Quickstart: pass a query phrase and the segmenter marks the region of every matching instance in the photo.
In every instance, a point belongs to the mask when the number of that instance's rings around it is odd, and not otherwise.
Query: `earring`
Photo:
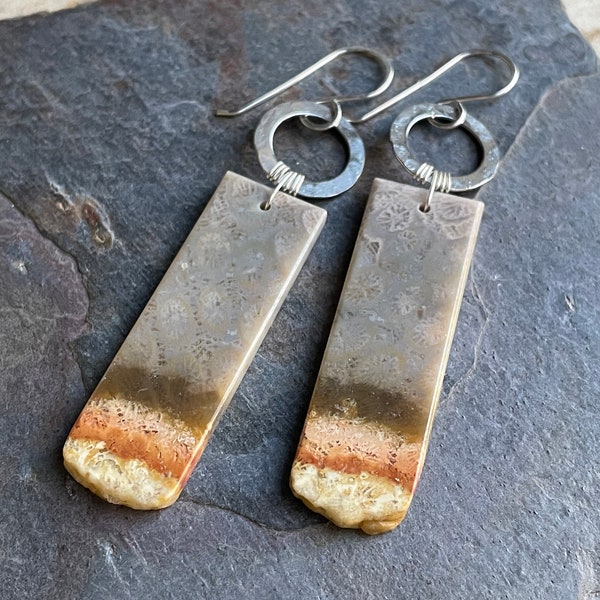
[[[354,127],[341,115],[341,102],[354,98],[332,98],[334,116],[325,104],[302,101],[283,104],[268,111],[257,126],[254,140],[261,166],[275,185],[274,190],[233,172],[226,174],[69,433],[63,452],[66,469],[80,483],[107,501],[141,509],[162,508],[174,503],[188,479],[218,421],[232,397],[324,225],[327,211],[293,197],[328,198],[343,193],[358,180],[364,165],[364,146]],[[335,128],[346,142],[349,154],[346,169],[338,176],[328,181],[312,182],[276,159],[272,139],[279,125],[294,116],[317,118],[324,129]],[[390,63],[376,53],[360,48],[347,48],[333,52],[293,78],[235,112],[219,111],[221,117],[241,114],[281,93],[339,56],[352,53],[366,54],[384,67],[385,81],[366,97],[374,97],[386,89],[394,76]]]
[[[358,122],[367,121],[429,83],[461,61],[472,56],[497,58],[511,70],[510,82],[494,94],[459,98],[435,104],[418,104],[403,111],[392,124],[391,141],[398,160],[419,183],[430,184],[425,198],[419,188],[380,179],[374,181],[292,469],[290,481],[294,495],[341,527],[360,528],[371,535],[394,529],[406,515],[422,469],[483,208],[482,202],[448,194],[478,188],[495,176],[500,153],[489,131],[463,108],[466,102],[501,97],[516,85],[520,72],[509,58],[496,52],[476,51],[461,54],[427,77],[363,116]],[[444,130],[461,126],[473,135],[483,149],[483,162],[472,174],[455,177],[415,158],[406,144],[413,125],[425,119]]]

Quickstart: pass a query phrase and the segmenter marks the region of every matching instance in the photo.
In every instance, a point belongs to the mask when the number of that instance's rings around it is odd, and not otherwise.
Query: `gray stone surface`
[[[592,76],[596,59],[554,2],[512,0],[493,7],[486,1],[292,2],[285,5],[133,0],[101,3],[73,11],[0,23],[0,350],[1,446],[0,584],[3,598],[525,598],[593,598],[600,593],[600,485],[595,473],[600,458],[598,393],[599,203],[600,141],[596,133],[600,77]],[[523,70],[522,82],[510,97],[471,109],[496,136],[504,156],[498,177],[478,194],[487,206],[424,475],[410,514],[396,532],[375,538],[336,529],[303,507],[288,491],[287,475],[372,177],[409,181],[393,158],[386,134],[394,113],[361,128],[369,154],[366,173],[353,191],[324,204],[330,214],[327,227],[178,504],[159,513],[140,513],[103,503],[71,480],[61,467],[60,449],[68,429],[226,169],[262,180],[250,139],[260,111],[234,121],[212,118],[215,105],[234,106],[332,49],[349,43],[374,46],[394,57],[402,86],[464,48],[496,47],[510,54]],[[290,128],[280,136],[278,149],[291,163],[296,157],[314,177],[334,172],[344,161],[335,139],[315,150],[316,137]],[[473,149],[457,136],[448,142],[425,131],[414,146],[435,158],[448,148],[447,165],[457,169],[474,161]],[[336,67],[304,88],[310,96],[337,87],[357,89],[374,78]],[[463,91],[464,74],[480,73],[471,67],[415,98],[420,101]]]

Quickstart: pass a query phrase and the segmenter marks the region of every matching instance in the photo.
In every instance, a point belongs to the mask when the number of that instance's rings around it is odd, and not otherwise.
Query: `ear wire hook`
[[[272,99],[302,81],[339,57],[351,54],[360,54],[368,57],[376,61],[384,72],[384,79],[377,88],[365,94],[345,96],[336,96],[328,99],[317,101],[322,104],[331,103],[334,109],[332,120],[321,125],[308,121],[307,125],[314,129],[324,130],[336,126],[341,118],[341,103],[374,98],[384,92],[390,85],[394,76],[394,70],[390,60],[379,53],[370,49],[362,47],[346,47],[333,51],[299,73],[274,88],[237,109],[232,111],[221,109],[215,110],[215,115],[221,117],[234,117],[239,116]]]
[[[516,84],[520,76],[520,71],[514,62],[506,55],[494,50],[482,50],[479,49],[460,53],[445,63],[426,77],[418,81],[396,95],[366,113],[361,117],[349,121],[355,124],[361,124],[377,116],[419,90],[423,89],[460,63],[472,57],[484,57],[498,59],[510,69],[510,80],[502,87],[496,91],[491,93],[465,96],[447,99],[437,102],[437,104],[445,104],[452,105],[458,109],[458,116],[450,121],[440,121],[433,118],[429,119],[432,124],[445,129],[452,129],[464,124],[466,117],[466,110],[463,103],[495,99],[508,93]]]

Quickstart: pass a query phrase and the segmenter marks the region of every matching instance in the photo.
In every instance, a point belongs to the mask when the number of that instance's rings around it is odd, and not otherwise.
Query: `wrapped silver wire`
[[[269,210],[273,199],[278,192],[282,191],[294,196],[298,194],[305,180],[304,175],[294,171],[283,162],[279,160],[268,173],[267,178],[272,182],[276,184],[275,188],[267,201],[260,206],[264,210]]]

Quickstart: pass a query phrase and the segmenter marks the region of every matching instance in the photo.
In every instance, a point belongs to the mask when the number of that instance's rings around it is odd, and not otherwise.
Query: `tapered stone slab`
[[[409,507],[423,464],[483,208],[481,202],[436,192],[428,214],[418,210],[428,193],[424,189],[378,179],[374,182],[327,346],[291,474],[292,491],[310,507],[342,527],[361,528],[369,534],[387,531],[399,525]]]
[[[140,509],[160,508],[173,504],[187,480],[219,418],[232,397],[325,222],[326,211],[280,192],[267,212],[259,207],[273,190],[241,176],[227,173],[71,430],[64,447],[65,466],[77,481],[108,501]]]

